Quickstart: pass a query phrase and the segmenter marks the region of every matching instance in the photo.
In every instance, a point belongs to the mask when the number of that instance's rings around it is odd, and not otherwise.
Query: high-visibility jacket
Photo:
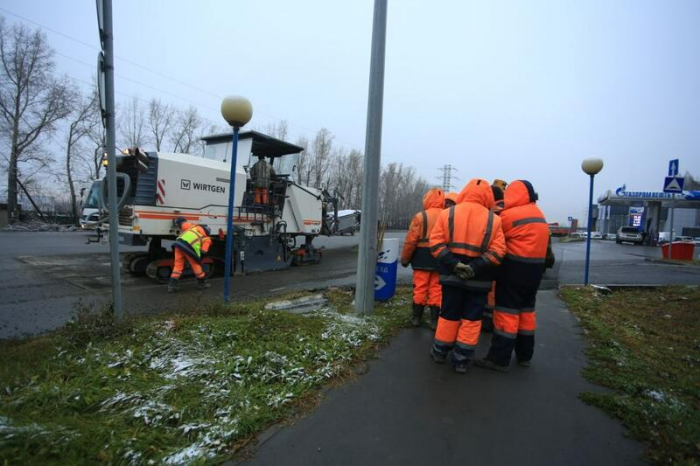
[[[506,251],[504,236],[501,227],[501,219],[490,210],[494,207],[494,197],[489,183],[480,179],[472,179],[460,194],[457,205],[442,211],[430,235],[430,252],[437,258],[441,284],[474,290],[488,292],[491,288],[491,282],[495,277],[495,267],[500,264]],[[462,280],[452,273],[455,267],[460,262],[470,265],[475,272],[475,278],[468,280]]]
[[[211,240],[204,229],[199,225],[189,222],[184,222],[181,227],[183,232],[180,235],[172,245],[172,249],[179,249],[186,254],[199,262],[201,261],[202,252],[207,253],[211,245]]]
[[[429,247],[429,236],[438,218],[444,207],[444,203],[445,197],[443,191],[439,189],[431,189],[423,197],[423,210],[414,216],[405,239],[404,245],[401,256],[402,263],[411,263],[413,270],[424,270],[433,271],[437,269],[437,260],[431,255]]]
[[[544,214],[535,204],[537,197],[531,184],[527,181],[518,180],[511,183],[505,191],[504,202],[504,209],[500,215],[506,243],[506,254],[501,268],[499,272],[499,283],[521,289],[537,289],[543,274],[549,239],[549,229]]]

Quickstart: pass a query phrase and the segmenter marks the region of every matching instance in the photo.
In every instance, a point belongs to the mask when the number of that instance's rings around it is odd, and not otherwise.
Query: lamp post
[[[594,176],[601,171],[603,167],[603,159],[595,158],[584,159],[581,166],[583,171],[590,176],[590,186],[588,208],[587,239],[585,269],[585,276],[584,283],[587,287],[589,283],[589,269],[590,253],[591,235],[592,213],[593,196]]]
[[[253,111],[251,103],[243,97],[237,96],[228,96],[222,101],[221,108],[221,113],[223,117],[233,129],[232,144],[232,154],[230,164],[229,195],[227,218],[226,244],[225,261],[224,292],[224,302],[228,304],[230,295],[230,288],[232,253],[233,229],[233,218],[236,170],[237,150],[239,129],[250,121],[252,117]]]

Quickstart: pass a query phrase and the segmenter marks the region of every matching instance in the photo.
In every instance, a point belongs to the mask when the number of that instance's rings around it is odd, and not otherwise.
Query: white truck
[[[234,237],[233,272],[243,272],[282,269],[294,264],[318,262],[323,252],[313,246],[313,239],[319,235],[333,235],[333,226],[326,220],[329,209],[337,209],[337,201],[324,191],[294,183],[293,178],[299,155],[303,148],[254,131],[240,132],[235,178],[233,232],[227,231],[227,216],[232,138],[231,133],[204,137],[205,147],[204,156],[159,152],[146,152],[136,149],[117,157],[117,177],[120,243],[148,246],[147,252],[127,255],[122,262],[123,268],[134,274],[145,273],[154,279],[165,280],[169,276],[173,261],[171,252],[163,246],[163,240],[174,240],[180,232],[173,227],[173,219],[182,217],[210,228],[213,245],[203,263],[205,272],[211,275],[216,267],[224,267],[225,237],[231,232]],[[259,155],[273,164],[276,174],[271,183],[269,201],[266,205],[254,204],[253,185],[246,172]],[[99,185],[102,219],[106,218],[106,182]],[[108,230],[108,225],[104,224],[101,229]]]

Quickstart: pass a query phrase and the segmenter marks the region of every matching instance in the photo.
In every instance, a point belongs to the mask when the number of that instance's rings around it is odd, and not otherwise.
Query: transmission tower
[[[451,180],[460,180],[452,173],[459,171],[451,165],[444,165],[444,166],[437,169],[442,171],[442,176],[435,177],[442,180],[442,188],[445,193],[452,191],[454,187]]]

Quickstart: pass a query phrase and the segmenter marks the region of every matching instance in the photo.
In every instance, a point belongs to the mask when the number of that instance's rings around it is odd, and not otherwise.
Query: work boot
[[[206,279],[202,278],[203,279],[198,279],[198,289],[207,289],[211,287],[211,284],[206,281]]]
[[[430,306],[430,328],[435,331],[437,327],[440,310],[440,306]]]
[[[169,281],[167,291],[169,293],[174,293],[178,291],[179,289],[179,283],[178,279],[172,278]]]
[[[466,374],[469,363],[468,361],[464,361],[466,362],[462,362],[456,363],[454,365],[454,371],[460,374]]]
[[[442,355],[435,351],[434,347],[430,349],[430,354],[434,361],[435,362],[441,364],[445,362],[446,360],[446,356]]]
[[[413,304],[412,311],[412,317],[411,321],[413,326],[418,328],[421,324],[422,317],[424,309],[424,305],[420,305],[414,302]]]
[[[518,364],[519,366],[527,368],[530,367],[531,363],[531,361],[529,360],[518,360]]]
[[[478,367],[504,373],[508,372],[509,368],[510,367],[497,364],[487,358],[482,358],[484,359],[479,359],[475,360],[475,365]]]

